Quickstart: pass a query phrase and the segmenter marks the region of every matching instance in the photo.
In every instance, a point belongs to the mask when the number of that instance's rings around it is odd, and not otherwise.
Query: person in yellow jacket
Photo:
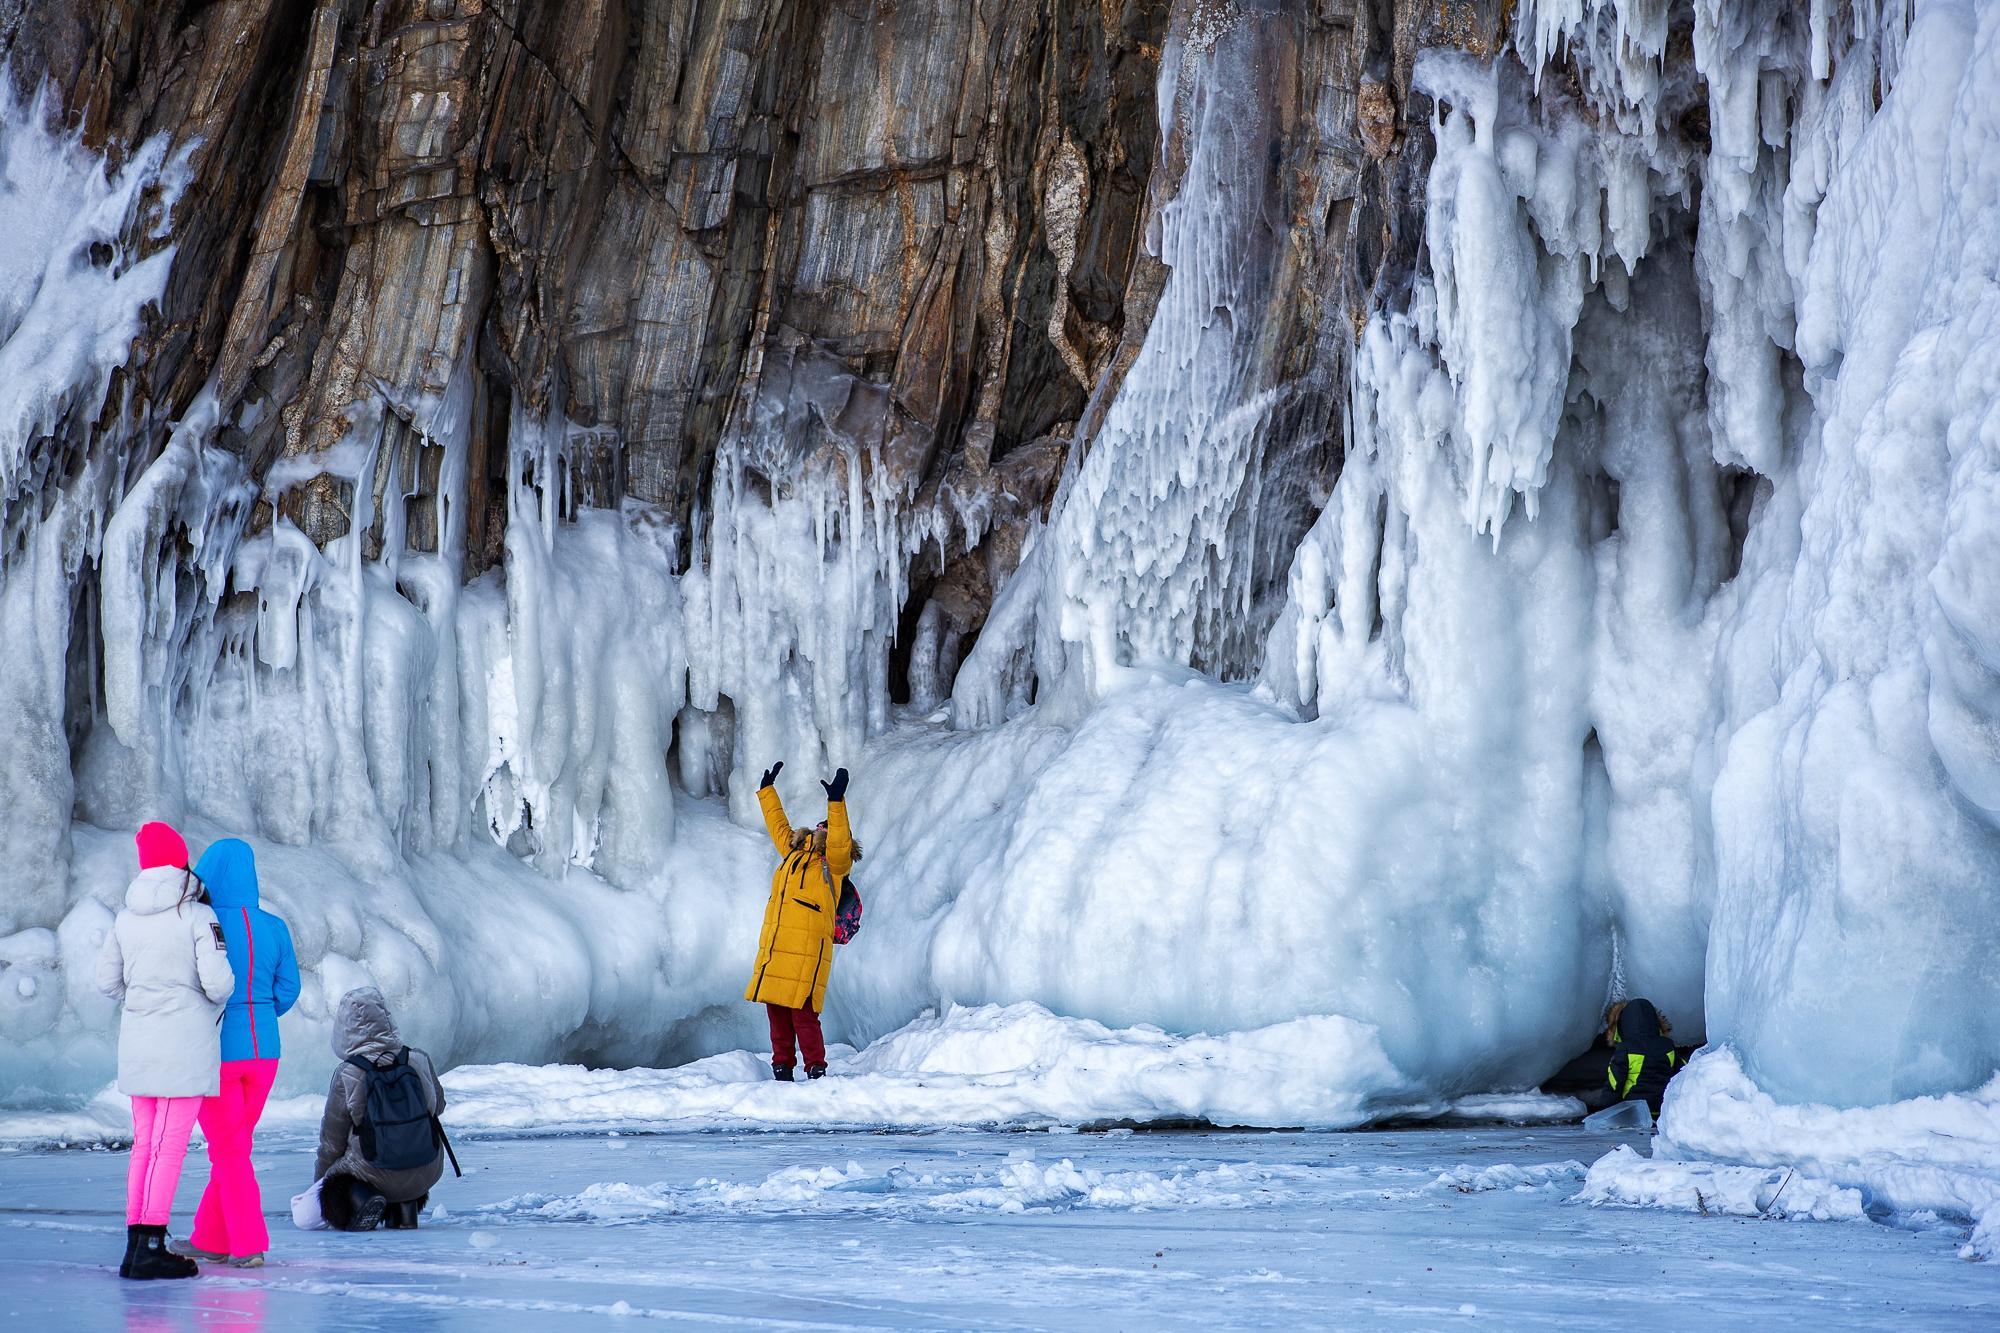
[[[758,795],[767,830],[783,861],[775,872],[763,922],[757,959],[744,999],[765,1005],[772,1040],[774,1077],[793,1082],[797,1055],[803,1055],[809,1079],[826,1073],[826,1056],[820,1021],[833,956],[835,919],[844,881],[860,853],[851,836],[844,799],[849,776],[845,768],[838,770],[831,782],[822,782],[828,801],[826,819],[813,830],[793,830],[774,785],[783,761],[764,772]]]

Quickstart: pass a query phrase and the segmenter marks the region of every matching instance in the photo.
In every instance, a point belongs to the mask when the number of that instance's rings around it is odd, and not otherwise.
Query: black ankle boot
[[[794,1066],[787,1064],[773,1064],[774,1078],[779,1081],[794,1082]]]
[[[127,1246],[118,1271],[122,1278],[133,1278],[132,1266],[143,1246],[145,1228],[136,1224],[127,1224]]]
[[[419,1219],[424,1200],[418,1200],[390,1203],[385,1210],[384,1225],[390,1229],[418,1229]]]
[[[823,1064],[813,1064],[807,1066],[807,1074],[809,1079],[819,1079],[825,1076],[827,1071],[827,1066]]]
[[[390,1206],[384,1196],[359,1180],[353,1180],[350,1185],[353,1200],[352,1219],[347,1229],[360,1232],[372,1231],[380,1227]]]
[[[175,1279],[195,1277],[200,1271],[195,1261],[172,1253],[166,1248],[165,1226],[141,1226],[131,1229],[139,1233],[138,1242],[126,1264],[120,1267],[121,1276],[137,1280]]]

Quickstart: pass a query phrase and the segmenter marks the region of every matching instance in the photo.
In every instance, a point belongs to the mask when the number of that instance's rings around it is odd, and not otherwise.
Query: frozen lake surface
[[[299,1233],[282,1210],[310,1173],[310,1143],[287,1132],[257,1155],[274,1229],[271,1264],[260,1271],[210,1270],[192,1282],[126,1283],[114,1276],[122,1239],[123,1152],[0,1151],[0,1324],[46,1330],[573,1328],[600,1325],[612,1314],[684,1324],[805,1328],[1157,1328],[1526,1325],[1596,1329],[1621,1321],[1673,1327],[1995,1327],[2000,1318],[2000,1268],[1955,1257],[1965,1229],[1750,1219],[1573,1204],[1586,1165],[1622,1141],[1569,1126],[1327,1133],[698,1133],[469,1137],[459,1145],[468,1175],[439,1189],[440,1212],[416,1233]],[[181,1185],[173,1232],[183,1235],[207,1170],[198,1151]]]

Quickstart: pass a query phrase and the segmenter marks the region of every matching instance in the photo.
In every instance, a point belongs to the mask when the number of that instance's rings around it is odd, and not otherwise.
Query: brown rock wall
[[[194,146],[170,291],[130,369],[135,394],[164,422],[213,380],[224,404],[223,441],[261,474],[282,457],[317,459],[346,439],[377,451],[369,485],[414,489],[410,545],[434,549],[436,457],[423,458],[425,417],[463,363],[474,377],[468,575],[496,559],[509,432],[516,411],[561,413],[592,432],[571,480],[571,504],[652,501],[686,524],[719,441],[757,410],[785,422],[773,471],[817,467],[828,443],[861,444],[905,495],[978,504],[984,487],[1018,523],[1048,498],[1063,452],[1084,447],[1143,339],[1164,273],[1146,251],[1148,214],[1173,195],[1177,147],[1156,122],[1160,64],[1171,26],[1226,20],[1238,4],[1206,0],[272,0],[0,0],[0,49],[18,79],[50,78],[88,138],[113,149],[159,132]],[[1400,296],[1417,264],[1428,111],[1408,88],[1414,50],[1431,41],[1490,48],[1502,30],[1505,0],[1239,0],[1280,19],[1267,60],[1280,132],[1269,148],[1284,241],[1278,300],[1255,334],[1288,393],[1269,455],[1285,467],[1266,532],[1298,530],[1323,498],[1339,459],[1338,417],[1347,348],[1366,311]],[[318,542],[343,535],[359,510],[349,476],[333,471],[290,489],[279,507]],[[992,577],[951,573],[941,550],[917,558],[909,620],[943,578],[953,634],[975,629]],[[90,423],[72,423],[49,451],[89,449]],[[1001,471],[998,462],[1032,446],[1035,465]],[[1262,577],[1282,576],[1282,541]]]

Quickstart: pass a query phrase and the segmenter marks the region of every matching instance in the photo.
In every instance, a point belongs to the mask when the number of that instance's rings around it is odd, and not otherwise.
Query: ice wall
[[[911,560],[924,543],[979,541],[988,513],[915,507],[876,454],[879,392],[806,352],[766,361],[717,460],[692,541],[657,507],[577,508],[576,457],[603,444],[561,412],[515,406],[505,431],[501,566],[465,579],[474,335],[459,326],[462,345],[436,348],[437,384],[408,401],[366,383],[332,448],[283,457],[255,476],[225,443],[234,419],[206,391],[173,423],[123,419],[27,539],[0,592],[17,647],[4,661],[34,739],[0,757],[0,778],[20,793],[21,863],[41,868],[0,905],[0,1096],[74,1095],[108,1077],[111,1012],[89,988],[97,947],[128,880],[125,831],[154,816],[177,820],[198,846],[226,833],[251,837],[263,862],[267,901],[293,922],[308,986],[294,1027],[323,1026],[329,993],[371,977],[443,1057],[661,1061],[756,1041],[756,1013],[740,1001],[771,865],[755,812],[756,773],[779,757],[802,819],[818,782],[888,724],[887,662]],[[164,144],[107,178],[102,161],[42,129],[46,108],[10,108],[2,147],[17,167],[39,152],[69,198],[112,197],[68,234],[53,235],[42,299],[68,303],[107,329],[84,347],[126,353],[171,253],[96,280],[70,250],[134,245],[155,220],[133,202],[162,169]],[[318,546],[287,518],[287,495],[314,480],[352,498],[348,534]],[[441,457],[434,543],[414,544],[403,484],[428,456]],[[78,418],[95,417],[108,367],[84,358],[67,375]],[[895,1027],[909,1013],[867,1016],[873,1031]],[[24,484],[24,510],[52,498]]]
[[[1654,133],[1613,133],[1569,96],[1535,89],[1525,66],[1434,54],[1418,64],[1418,80],[1440,103],[1426,237],[1432,276],[1419,282],[1410,309],[1370,324],[1356,356],[1348,458],[1333,498],[1294,560],[1289,602],[1271,635],[1262,688],[1304,714],[1340,718],[1360,699],[1396,698],[1416,710],[1436,749],[1457,757],[1439,776],[1460,812],[1518,781],[1535,862],[1509,846],[1508,802],[1498,804],[1490,827],[1447,821],[1430,836],[1466,843],[1473,867],[1537,864],[1606,995],[1646,992],[1698,1036],[1708,891],[1695,767],[1710,701],[1704,676],[1714,637],[1704,606],[1725,576],[1731,538],[1701,418],[1700,309],[1688,227],[1655,221],[1655,209],[1690,190],[1688,151]],[[1468,533],[1487,536],[1479,553],[1463,550]]]
[[[1882,107],[1860,127],[1838,79],[1792,151],[1805,165],[1786,189],[1786,253],[1799,313],[1796,345],[1815,419],[1773,481],[1793,496],[1796,530],[1753,537],[1740,578],[1772,592],[1738,613],[1724,643],[1726,752],[1714,788],[1718,898],[1707,972],[1714,1033],[1735,1043],[1752,1078],[1781,1097],[1851,1106],[1975,1087],[1994,1071],[2000,1025],[1992,1003],[2000,925],[1993,894],[2000,873],[2000,485],[2000,344],[1993,333],[2000,308],[2000,125],[1990,92],[2000,74],[2000,12],[1988,4],[1920,4]],[[1819,1059],[1801,1033],[1837,1034],[1842,1060]]]
[[[886,671],[914,557],[928,543],[977,541],[982,521],[908,494],[881,458],[882,393],[802,349],[761,349],[687,533],[654,508],[574,509],[572,455],[593,441],[552,404],[508,423],[503,564],[464,579],[471,344],[438,350],[453,372],[418,402],[360,401],[345,442],[253,477],[218,443],[228,422],[206,396],[175,422],[125,422],[139,477],[92,463],[6,554],[7,682],[35,736],[0,764],[46,875],[0,902],[0,1086],[74,1093],[105,1076],[109,1012],[79,980],[123,883],[124,830],[153,814],[255,838],[312,980],[297,1025],[310,1033],[341,986],[371,976],[449,1058],[661,1060],[755,1040],[754,1015],[738,1001],[770,862],[751,812],[756,773],[780,757],[795,815],[817,814],[817,775],[850,764],[870,924],[841,957],[828,1012],[835,1035],[864,1042],[935,1004],[1031,1001],[1105,1023],[1224,1033],[1330,1014],[1381,1054],[1341,1094],[1434,1096],[1536,1082],[1582,1045],[1615,995],[1652,996],[1687,1038],[1727,1040],[1766,1093],[1841,1107],[1978,1086],[2000,1060],[1991,1006],[2000,848],[2000,564],[2000,350],[1993,347],[2000,135],[1978,92],[2000,78],[1993,7],[1573,2],[1522,6],[1507,51],[1425,53],[1416,82],[1434,104],[1421,272],[1365,325],[1353,355],[1341,472],[1319,520],[1297,546],[1263,527],[1281,220],[1271,218],[1272,54],[1290,30],[1283,5],[1185,6],[1162,62],[1161,117],[1173,147],[1149,242],[1167,275],[1137,360],[1102,384],[1057,496],[936,715],[894,710]],[[354,484],[353,534],[321,547],[253,507],[328,472]],[[421,447],[446,457],[437,551],[411,550],[400,496],[369,486]],[[113,253],[155,226],[120,182],[14,109],[7,133],[120,204]],[[69,265],[112,337],[149,296],[147,292]],[[1263,566],[1290,563],[1282,609],[1253,604]],[[61,381],[87,400],[105,371],[91,354]],[[1262,663],[1254,684],[1222,684],[1196,667]]]
[[[1935,391],[1921,431],[1895,425],[1892,367],[1921,320],[1981,319],[1983,293],[1933,260],[1978,246],[1977,227],[1940,236],[1941,164],[1990,157],[1978,118],[1952,101],[1993,74],[1966,5],[1924,7],[1906,37],[1901,13],[1856,7],[1831,34],[1827,8],[1697,7],[1693,30],[1713,140],[1699,161],[1691,239],[1671,124],[1683,113],[1671,81],[1632,75],[1660,46],[1642,19],[1609,5],[1519,28],[1530,68],[1553,54],[1555,33],[1585,52],[1598,119],[1622,132],[1587,140],[1598,158],[1644,165],[1643,189],[1602,170],[1604,235],[1618,258],[1571,326],[1565,422],[1511,458],[1576,449],[1613,526],[1592,536],[1599,577],[1591,660],[1590,757],[1605,767],[1603,823],[1586,844],[1586,863],[1607,879],[1618,926],[1620,988],[1649,993],[1683,1018],[1709,1008],[1709,1036],[1738,1042],[1750,1071],[1780,1095],[1852,1105],[1976,1084],[1991,1072],[1998,1048],[1985,1015],[1941,999],[1991,988],[1981,964],[1994,922],[1975,885],[1992,882],[1993,829],[1947,756],[1991,730],[1990,693],[1932,686],[1943,542],[1991,521],[1955,499],[1948,438],[1976,438],[1992,400],[1984,390]],[[1545,379],[1531,368],[1482,381],[1483,342],[1453,336],[1466,253],[1486,257],[1476,285],[1514,294],[1502,310],[1569,313],[1504,245],[1457,234],[1492,220],[1444,211],[1464,196],[1466,136],[1446,122],[1432,179],[1430,244],[1440,296],[1436,351],[1456,390],[1442,409],[1475,502],[1496,420],[1520,422],[1519,391]],[[1574,199],[1558,98],[1541,93],[1534,149],[1492,136],[1517,181],[1542,270],[1594,237],[1547,207]],[[1430,84],[1475,122],[1497,100],[1462,67],[1444,66]],[[1831,1020],[1870,1073],[1822,1057],[1800,1032]],[[1859,481],[1893,457],[1896,486]],[[1912,468],[1911,446],[1929,436],[1933,463]],[[1516,349],[1540,346],[1531,328],[1501,341]],[[1896,532],[1902,559],[1885,558],[1883,532]],[[1978,356],[1971,333],[1946,340]]]
[[[1992,488],[1991,227],[1994,143],[1978,92],[1997,75],[1991,7],[1944,3],[1902,7],[1695,6],[1697,91],[1657,76],[1659,6],[1541,7],[1516,27],[1526,70],[1539,78],[1560,46],[1579,61],[1594,128],[1583,134],[1560,92],[1517,101],[1510,69],[1436,57],[1418,76],[1443,102],[1427,238],[1435,288],[1366,342],[1357,366],[1356,444],[1379,454],[1376,430],[1430,435],[1406,453],[1423,485],[1455,489],[1472,524],[1496,530],[1518,496],[1527,515],[1566,455],[1594,502],[1583,540],[1597,571],[1592,629],[1572,666],[1587,683],[1589,791],[1581,873],[1604,881],[1616,930],[1616,991],[1643,991],[1738,1049],[1750,1074],[1781,1097],[1852,1106],[1979,1085],[2000,1059],[1990,1008],[1996,842],[1991,790],[1994,660],[1983,628],[1991,613]],[[1266,679],[1279,695],[1308,706],[1374,653],[1424,707],[1410,630],[1441,623],[1402,595],[1430,549],[1399,550],[1410,503],[1389,483],[1382,540],[1370,540],[1368,503],[1337,499],[1300,556]],[[1678,131],[1691,90],[1706,98],[1707,152]],[[1382,632],[1363,638],[1371,583],[1381,590]],[[1806,1032],[1838,1033],[1843,1057],[1832,1061]],[[1388,364],[1375,349],[1411,344]]]
[[[896,798],[871,813],[888,864],[873,880],[890,925],[849,949],[857,965],[830,1004],[889,1012],[934,994],[967,1003],[1036,998],[1067,1012],[1202,1031],[1332,1012],[1369,1025],[1401,1075],[1441,1092],[1538,1081],[1556,1054],[1588,1041],[1613,962],[1604,887],[1585,873],[1587,690],[1595,570],[1585,542],[1592,511],[1576,461],[1537,444],[1517,483],[1532,490],[1540,513],[1497,550],[1480,528],[1518,479],[1460,484],[1451,468],[1508,447],[1452,429],[1460,397],[1421,339],[1440,328],[1440,307],[1370,330],[1342,480],[1293,573],[1317,603],[1289,608],[1273,636],[1271,686],[1255,695],[1186,670],[1205,596],[1242,587],[1203,563],[1251,538],[1224,528],[1251,469],[1258,399],[1241,385],[1255,335],[1232,314],[1266,264],[1243,143],[1258,141],[1258,48],[1247,23],[1221,33],[1200,61],[1168,62],[1193,107],[1187,178],[1162,227],[1174,265],[1142,354],[959,681],[959,722],[992,720],[983,654],[1033,625],[1037,684],[1054,692],[1014,722],[966,735],[892,735],[871,751],[868,793],[883,779]],[[1536,313],[1544,282],[1523,204],[1500,183],[1494,111],[1480,142],[1467,124],[1439,169],[1485,175],[1483,225],[1504,231],[1505,244],[1466,244],[1464,285],[1491,312],[1528,305],[1531,320],[1576,319],[1583,259],[1570,257],[1568,315]],[[1510,431],[1554,430],[1545,387],[1520,397]],[[1567,327],[1538,348],[1558,407],[1568,364]],[[1454,310],[1447,321],[1475,349],[1477,317]]]

